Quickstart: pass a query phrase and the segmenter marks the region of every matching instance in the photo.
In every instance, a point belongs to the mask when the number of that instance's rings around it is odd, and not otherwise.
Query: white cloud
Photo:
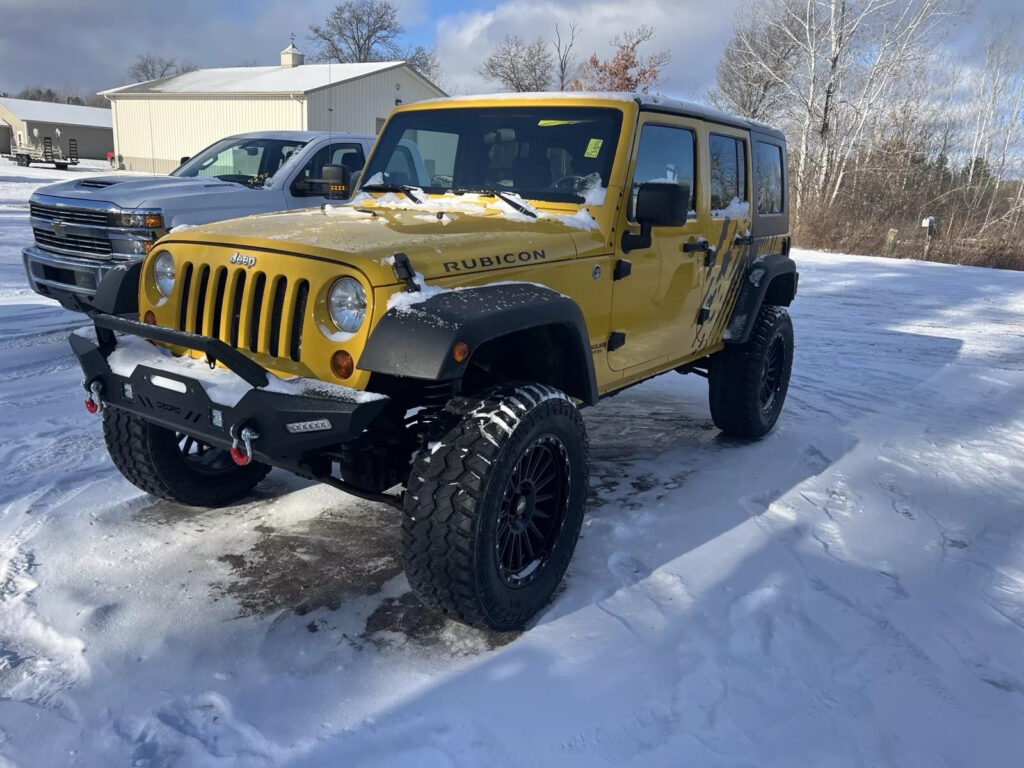
[[[511,32],[529,40],[538,36],[553,37],[556,20],[564,29],[574,20],[582,30],[575,47],[581,60],[596,52],[600,58],[607,58],[613,51],[608,41],[618,33],[646,24],[656,28],[656,37],[645,47],[648,52],[666,49],[672,53],[672,61],[666,70],[660,91],[673,96],[701,99],[713,81],[715,65],[731,30],[734,12],[740,0],[630,0],[571,0],[557,4],[538,0],[507,0],[491,10],[449,15],[437,21],[437,50],[452,93],[476,93],[496,90],[499,86],[483,79],[475,71],[496,43]]]

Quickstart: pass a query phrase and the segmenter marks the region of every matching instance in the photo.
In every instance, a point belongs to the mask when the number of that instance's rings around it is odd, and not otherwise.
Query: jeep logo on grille
[[[248,268],[250,268],[254,266],[256,262],[256,258],[252,256],[247,256],[237,252],[235,252],[230,259],[230,263],[234,264],[243,265]]]

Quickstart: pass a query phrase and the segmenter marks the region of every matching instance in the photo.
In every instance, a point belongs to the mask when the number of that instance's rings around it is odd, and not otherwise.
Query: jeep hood
[[[395,253],[406,253],[416,271],[428,279],[465,277],[538,262],[548,263],[607,251],[601,228],[584,209],[573,215],[542,214],[543,218],[513,217],[479,205],[477,210],[439,211],[426,206],[419,210],[411,204],[408,208],[362,207],[358,205],[334,206],[223,221],[169,234],[160,243],[190,242],[229,248],[244,255],[261,250],[292,253],[350,265],[362,271],[374,286],[397,283],[391,262]]]
[[[37,190],[39,194],[109,203],[126,209],[171,207],[177,209],[181,207],[182,199],[191,197],[218,198],[215,204],[230,200],[231,204],[258,200],[266,190],[252,189],[238,184],[205,177],[188,177],[159,176],[145,177],[112,175],[79,179],[46,186]]]

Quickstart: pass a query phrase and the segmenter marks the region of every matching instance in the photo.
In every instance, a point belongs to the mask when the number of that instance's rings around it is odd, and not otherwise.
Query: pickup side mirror
[[[191,159],[191,156],[182,156],[179,161],[179,165],[183,165]]]
[[[348,166],[329,164],[323,166],[321,183],[324,196],[329,199],[346,198],[350,196],[352,188],[352,173]]]
[[[350,169],[341,165],[324,165],[321,171],[321,177],[296,180],[293,184],[293,194],[300,196],[313,196],[318,195],[331,199],[345,199],[349,197],[353,188],[352,173]]]
[[[691,193],[689,185],[663,182],[645,182],[640,185],[637,194],[634,216],[642,229],[639,235],[627,230],[623,233],[622,248],[624,252],[651,247],[652,243],[651,229],[656,226],[676,227],[684,225],[688,219]]]

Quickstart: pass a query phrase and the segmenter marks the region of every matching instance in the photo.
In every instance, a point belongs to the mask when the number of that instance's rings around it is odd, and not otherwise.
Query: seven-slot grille
[[[58,220],[68,223],[91,225],[108,227],[108,215],[106,211],[81,208],[73,208],[49,205],[30,201],[30,215],[41,219]]]
[[[235,348],[300,362],[302,332],[309,291],[309,282],[304,279],[289,281],[285,275],[274,275],[241,267],[212,266],[187,262],[178,267],[182,286],[178,318],[180,330],[220,339]]]
[[[54,250],[66,251],[88,255],[105,256],[112,254],[112,246],[110,240],[105,237],[94,237],[68,234],[58,235],[51,231],[39,228],[32,228],[37,245]]]

